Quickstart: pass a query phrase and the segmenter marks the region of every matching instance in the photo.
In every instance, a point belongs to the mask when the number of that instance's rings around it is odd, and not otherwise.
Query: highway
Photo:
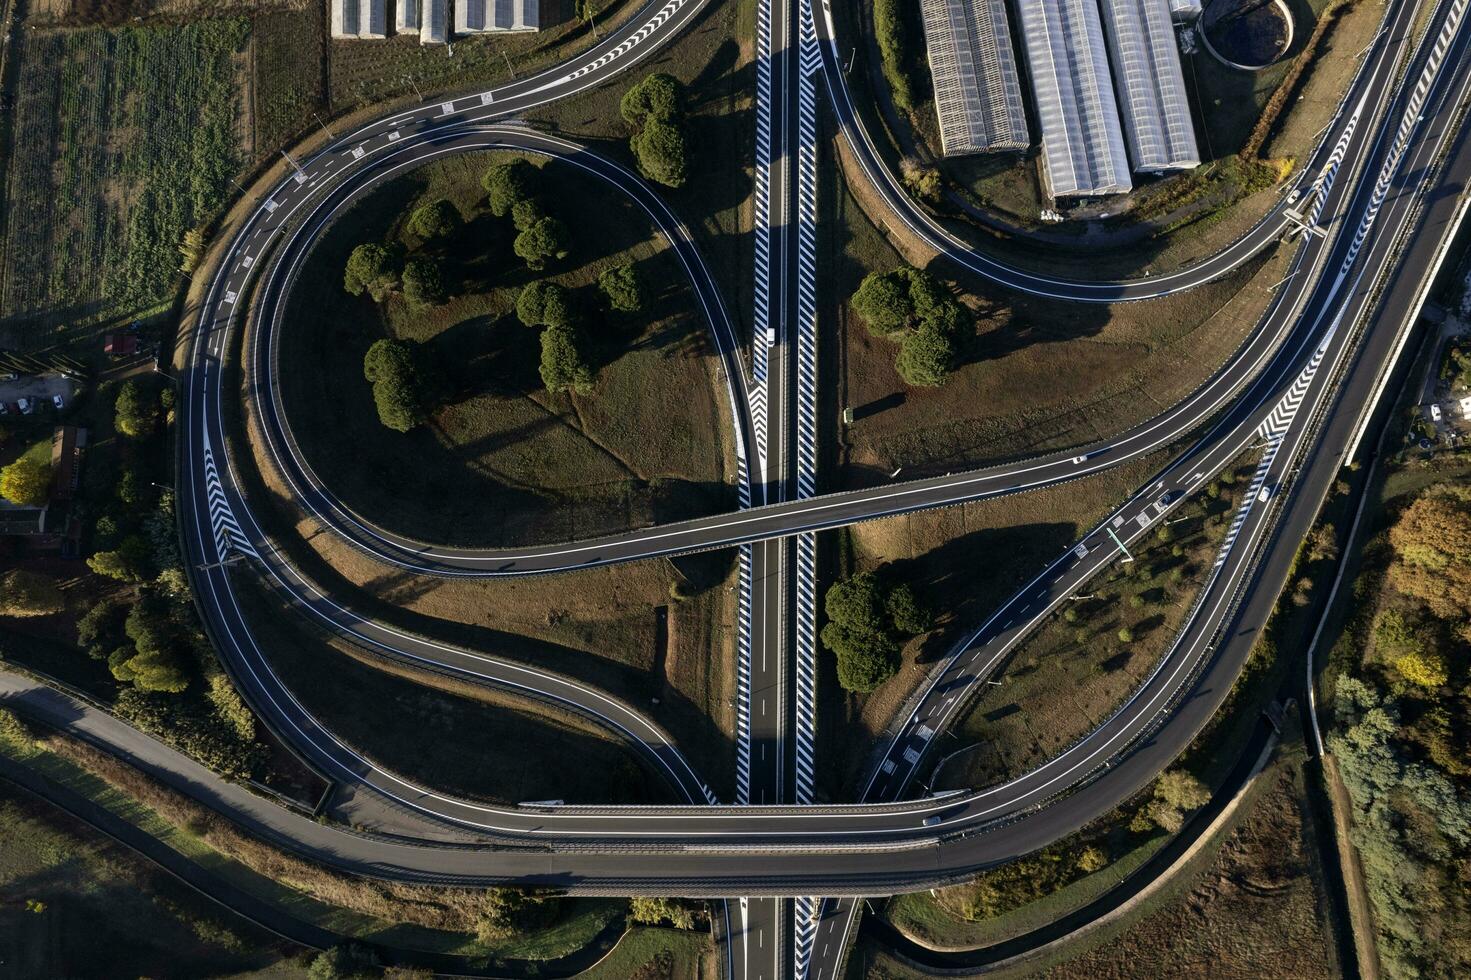
[[[752,845],[795,855],[821,838],[821,850],[835,853],[884,847],[884,862],[893,861],[913,875],[915,855],[926,854],[937,836],[918,825],[928,816],[942,815],[947,836],[1050,798],[1055,787],[1071,785],[1092,761],[1112,758],[1155,720],[1160,704],[1178,695],[1190,671],[1163,669],[1131,702],[1132,706],[1069,753],[1015,782],[956,800],[914,802],[873,807],[783,808],[779,807],[668,809],[567,808],[506,810],[446,798],[413,785],[366,762],[319,727],[249,655],[249,632],[238,620],[221,645],[255,703],[328,771],[348,779],[365,781],[398,802],[480,830],[549,842],[594,841],[603,846],[637,846],[640,841],[657,841],[659,847],[698,845],[713,852],[735,852]],[[1258,353],[1267,370],[1248,385],[1246,374],[1228,386],[1248,389],[1238,404],[1241,417],[1220,428],[1221,437],[1198,446],[1171,469],[1163,485],[1167,488],[1197,485],[1208,467],[1218,468],[1239,451],[1314,350],[1326,317],[1340,304],[1349,272],[1322,278],[1306,298],[1309,311],[1282,342]],[[1369,186],[1360,184],[1346,202],[1339,196],[1345,183],[1330,188],[1331,199],[1347,205],[1333,235],[1309,237],[1302,250],[1316,268],[1332,252],[1332,268],[1370,268],[1362,259],[1388,262],[1387,238],[1379,234],[1361,256],[1354,243],[1358,236],[1336,233],[1346,224],[1356,229],[1372,207],[1378,222],[1408,218],[1410,201],[1398,196],[1381,205],[1371,199]],[[1262,532],[1265,507],[1246,514],[1241,542],[1228,556],[1217,592],[1239,584],[1251,547]],[[1135,519],[1153,506],[1155,486],[1129,503],[1119,515],[1130,530],[1117,532],[1125,541],[1144,532],[1157,513],[1141,524]],[[1110,558],[1097,549],[1047,586],[1062,591]],[[208,607],[225,608],[230,589],[228,569],[216,569],[209,577]],[[978,643],[1011,642],[1022,626],[998,616]],[[202,519],[190,541],[191,552],[208,558],[209,535]],[[1204,652],[1199,642],[1181,644],[1182,663],[1197,664]],[[1409,163],[1413,166],[1434,150],[1435,141],[1422,136]],[[1202,632],[1213,630],[1227,607],[1219,604],[1202,621]],[[1038,463],[1025,466],[1072,465],[1076,474],[1094,469],[1091,454],[1084,462]],[[1444,73],[1435,86],[1441,103],[1453,73]],[[856,509],[838,522],[874,515],[872,510]],[[774,537],[797,530],[788,523],[765,533]],[[1186,410],[1208,415],[1223,406],[1212,404]],[[204,358],[200,391],[208,389],[208,359]],[[954,489],[929,480],[933,492],[955,494]],[[794,867],[782,887],[803,879]],[[833,506],[826,497],[799,506]],[[985,478],[965,477],[950,482],[965,485]],[[847,505],[865,494],[849,494],[839,497]],[[747,519],[739,513],[722,518],[730,523]],[[779,506],[754,509],[753,514],[780,510]],[[986,837],[991,841],[1005,832],[999,829]],[[1330,204],[1329,215],[1339,213],[1338,205]],[[1026,607],[1044,597],[1030,596]]]
[[[599,84],[672,35],[704,5],[700,0],[674,0],[639,16],[576,63],[496,90],[397,113],[336,141],[266,195],[229,244],[189,342],[182,376],[180,512],[195,591],[209,634],[244,694],[273,728],[334,780],[367,787],[403,810],[452,823],[495,840],[479,849],[351,834],[259,808],[155,757],[156,773],[295,850],[359,873],[419,881],[540,883],[590,892],[710,895],[873,895],[949,882],[1062,837],[1133,793],[1176,756],[1224,699],[1339,462],[1339,454],[1401,326],[1411,276],[1390,277],[1395,268],[1419,269],[1440,243],[1471,167],[1458,116],[1470,78],[1464,29],[1448,32],[1444,64],[1414,65],[1402,84],[1394,67],[1406,48],[1412,6],[1394,6],[1339,119],[1296,185],[1322,214],[1323,232],[1300,240],[1289,276],[1259,328],[1212,378],[1182,403],[1104,444],[972,472],[848,493],[807,497],[786,491],[792,434],[793,371],[787,364],[797,291],[782,291],[772,430],[759,429],[737,335],[687,230],[636,176],[562,139],[490,120]],[[225,364],[239,346],[246,306],[257,316],[241,355],[264,442],[300,503],[336,532],[387,563],[442,576],[534,574],[738,544],[768,552],[753,563],[754,631],[773,630],[769,643],[792,649],[779,605],[786,538],[861,521],[1069,481],[1208,432],[989,619],[939,670],[874,771],[864,803],[845,806],[497,807],[446,797],[375,765],[318,723],[271,672],[236,601],[234,576],[259,574],[310,617],[370,648],[540,696],[593,717],[638,745],[688,801],[715,802],[669,739],[638,713],[574,681],[408,636],[366,620],[301,578],[255,522],[236,481],[224,427]],[[274,382],[281,308],[303,257],[330,214],[394,173],[444,154],[494,146],[547,154],[595,173],[644,205],[676,250],[699,297],[725,368],[745,484],[753,449],[771,500],[748,510],[582,542],[512,550],[447,550],[396,537],[349,514],[298,456]],[[940,799],[905,799],[930,743],[1035,623],[1117,556],[1114,535],[1125,544],[1150,531],[1179,500],[1162,495],[1192,492],[1250,445],[1266,442],[1262,463],[1211,577],[1175,646],[1115,716],[1057,758],[1004,784]],[[953,260],[1012,288],[1084,301],[1132,299],[1183,289],[1215,277],[1280,238],[1284,224],[1276,211],[1235,247],[1188,271],[1127,284],[1051,280],[1002,265],[961,246],[902,199],[890,203]],[[867,158],[838,63],[830,9],[815,21],[830,98],[861,166],[887,199],[897,186],[874,154]],[[818,923],[812,976],[832,970],[852,923],[851,902],[827,902]],[[110,746],[125,738],[118,722],[77,712],[66,721]],[[777,764],[751,770],[752,783],[780,795],[791,776]],[[31,690],[5,698],[66,720],[68,712]],[[781,63],[798,16],[790,2],[778,5]],[[1431,29],[1465,9],[1458,0],[1441,4]],[[771,268],[789,275],[799,255],[783,250]],[[1447,146],[1455,150],[1443,176],[1428,170]],[[765,926],[754,934],[765,963]],[[135,759],[156,750],[137,742]]]

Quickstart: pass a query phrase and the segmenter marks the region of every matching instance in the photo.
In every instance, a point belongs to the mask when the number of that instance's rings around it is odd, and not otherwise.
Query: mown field
[[[167,303],[177,278],[183,232],[207,221],[221,204],[239,162],[237,71],[249,24],[237,18],[166,27],[23,32],[20,48],[12,147],[5,188],[3,277],[0,281],[0,344],[32,349],[91,338],[98,325],[133,318]]]

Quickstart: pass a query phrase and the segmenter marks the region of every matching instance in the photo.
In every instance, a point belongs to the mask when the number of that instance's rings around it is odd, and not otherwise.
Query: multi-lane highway
[[[790,470],[767,463],[777,446],[750,420],[753,397],[734,331],[687,230],[634,175],[571,144],[524,128],[485,123],[599,83],[678,30],[705,0],[674,0],[651,8],[574,64],[495,90],[397,113],[336,141],[264,195],[229,244],[186,350],[181,407],[181,518],[197,596],[211,636],[246,696],[272,727],[333,778],[365,786],[402,807],[495,837],[497,847],[477,849],[313,831],[282,814],[272,831],[288,846],[363,873],[419,880],[540,882],[595,891],[703,894],[874,895],[948,881],[1056,839],[1127,797],[1175,757],[1225,696],[1312,514],[1315,490],[1336,470],[1336,434],[1352,424],[1404,314],[1397,281],[1376,308],[1380,285],[1402,263],[1411,270],[1438,245],[1471,163],[1457,128],[1468,79],[1465,31],[1448,29],[1399,79],[1414,8],[1397,5],[1298,187],[1321,213],[1324,233],[1305,236],[1267,317],[1227,365],[1181,404],[1104,444],[966,474],[807,499],[779,489]],[[781,551],[781,539],[864,520],[1063,482],[1142,456],[1209,427],[1208,434],[995,614],[941,667],[878,766],[864,804],[826,807],[497,807],[449,798],[375,765],[313,719],[269,669],[234,598],[233,570],[219,561],[238,554],[310,616],[384,654],[434,664],[543,697],[597,718],[640,746],[687,800],[713,802],[703,783],[658,729],[627,707],[568,679],[410,637],[362,618],[297,575],[254,521],[234,477],[222,420],[223,364],[240,352],[241,315],[248,304],[257,317],[242,357],[264,443],[302,506],[363,550],[402,567],[443,575],[531,574],[738,544]],[[274,352],[284,298],[323,221],[380,180],[438,155],[489,146],[547,153],[601,176],[645,207],[675,248],[695,288],[724,362],[743,463],[755,451],[774,500],[749,510],[583,542],[516,550],[437,549],[368,525],[343,508],[295,450],[273,380],[280,366]],[[1116,555],[1114,544],[1147,533],[1177,501],[1255,441],[1266,441],[1264,460],[1214,571],[1177,642],[1143,686],[1105,724],[1056,758],[1008,783],[943,799],[903,800],[931,741],[1029,628]],[[1013,288],[1091,302],[1138,298],[1189,287],[1220,274],[1280,237],[1284,220],[1276,211],[1234,247],[1191,270],[1134,283],[1086,283],[1019,271],[969,249],[908,202],[857,123],[837,59],[830,8],[824,3],[814,23],[834,109],[861,166],[897,214],[950,258]],[[812,965],[821,980],[852,921],[849,905],[824,905]],[[790,394],[793,308],[784,307],[773,354]],[[1464,0],[1439,3],[1430,35],[1460,18]],[[792,4],[777,4],[786,33],[801,30]],[[790,275],[801,255],[784,251],[771,270]],[[1454,194],[1418,195],[1430,177]],[[792,412],[780,410],[777,428],[790,440]],[[1431,168],[1452,144],[1456,150],[1444,174]],[[779,608],[752,621],[780,622]]]

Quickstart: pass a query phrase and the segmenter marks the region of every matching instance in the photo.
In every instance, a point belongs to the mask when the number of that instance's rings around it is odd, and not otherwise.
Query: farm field
[[[0,268],[0,345],[29,349],[82,343],[104,325],[136,319],[166,305],[176,282],[183,232],[206,223],[220,206],[239,163],[237,124],[240,107],[238,74],[249,27],[245,19],[234,18],[167,27],[22,31],[13,133],[5,179],[3,264]]]

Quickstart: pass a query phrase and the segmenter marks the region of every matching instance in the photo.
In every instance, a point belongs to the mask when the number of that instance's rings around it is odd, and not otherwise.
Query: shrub
[[[873,10],[875,35],[880,49],[883,74],[890,87],[894,104],[905,111],[914,108],[914,93],[908,70],[910,56],[901,0],[874,0]]]
[[[124,582],[139,583],[150,577],[150,549],[147,541],[136,535],[130,535],[121,542],[115,550],[95,553],[87,559],[88,567],[95,573]]]
[[[659,925],[667,922],[675,928],[688,930],[696,928],[697,908],[687,900],[676,898],[651,898],[634,896],[630,901],[630,916],[634,922],[645,925]]]
[[[364,357],[364,377],[372,384],[373,396],[380,420],[384,426],[399,432],[410,431],[427,417],[430,394],[430,383],[420,362],[420,355],[415,346],[405,341],[381,339],[372,344]]]
[[[593,373],[581,352],[578,333],[571,326],[546,326],[541,335],[541,360],[539,373],[547,390],[553,392],[564,391],[586,394],[591,392],[593,385]]]
[[[358,296],[366,292],[376,301],[381,302],[396,283],[398,277],[394,255],[388,248],[376,243],[365,243],[354,248],[348,259],[344,274],[344,288],[351,295]]]
[[[1394,661],[1395,668],[1405,680],[1420,687],[1429,688],[1440,688],[1448,682],[1449,675],[1445,659],[1434,652],[1418,651],[1405,654]]]
[[[606,297],[612,309],[621,312],[639,312],[647,305],[647,289],[643,278],[634,263],[626,263],[605,270],[599,274],[598,283],[600,289]]]
[[[543,217],[517,235],[513,245],[514,253],[524,260],[531,270],[542,270],[549,259],[563,259],[568,253],[568,231],[564,223],[555,218]]]
[[[432,258],[420,256],[407,261],[403,274],[404,297],[412,303],[419,305],[432,305],[443,301],[446,295],[438,263]]]
[[[41,506],[46,504],[50,497],[51,468],[48,462],[44,462],[28,456],[22,456],[0,470],[0,496],[16,504],[26,506]]]
[[[1133,631],[1128,627],[1121,627],[1116,634],[1119,641],[1126,644],[1134,642],[1135,637]]]
[[[497,218],[506,216],[517,202],[530,198],[535,194],[539,174],[536,168],[526,160],[519,159],[489,168],[482,179],[482,185],[487,192],[489,209]]]
[[[14,568],[0,577],[0,615],[19,618],[42,616],[58,613],[65,609],[65,600],[54,578],[37,572]]]
[[[486,890],[476,928],[477,939],[488,944],[503,940],[517,933],[523,933],[549,924],[560,910],[560,897],[557,893],[545,890],[510,887],[497,887]]]
[[[444,199],[440,199],[421,206],[413,211],[408,222],[409,230],[424,241],[447,237],[455,232],[462,224],[461,215],[452,203]]]

